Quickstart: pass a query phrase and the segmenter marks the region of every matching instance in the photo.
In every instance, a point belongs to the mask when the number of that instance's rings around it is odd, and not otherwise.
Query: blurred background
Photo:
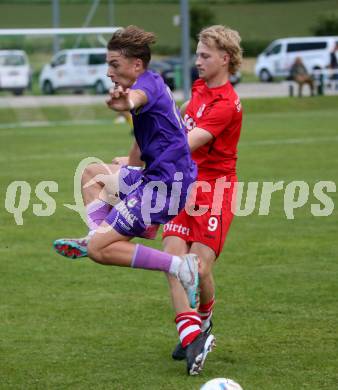
[[[182,88],[181,44],[180,1],[158,0],[132,0],[128,1],[116,0],[14,0],[10,1],[0,0],[0,23],[1,29],[68,27],[83,27],[122,26],[134,24],[157,34],[158,39],[153,51],[154,55],[151,68],[161,73],[171,89],[178,90]],[[254,83],[260,81],[281,81],[279,77],[255,72],[256,59],[273,41],[279,38],[338,35],[338,0],[304,0],[284,1],[267,0],[263,1],[251,0],[215,0],[211,1],[189,0],[191,55],[196,48],[196,36],[201,27],[212,24],[224,24],[240,31],[243,40],[244,60],[241,72],[232,79],[233,84],[242,83]],[[27,87],[11,90],[18,95],[22,93],[36,95],[55,92],[52,81],[44,84],[46,77],[38,83],[44,66],[51,63],[53,56],[60,50],[64,49],[104,47],[105,40],[109,38],[109,34],[92,34],[88,35],[36,36],[0,36],[0,50],[24,50],[26,57],[20,62],[28,62],[30,69],[30,81]],[[91,93],[101,93],[105,91],[106,83],[89,82],[92,88],[88,89]],[[87,60],[97,66],[103,58],[95,57]],[[193,67],[194,59],[192,55],[191,62],[191,77],[196,77]],[[69,92],[81,92],[81,87]],[[78,60],[77,65],[86,59]]]

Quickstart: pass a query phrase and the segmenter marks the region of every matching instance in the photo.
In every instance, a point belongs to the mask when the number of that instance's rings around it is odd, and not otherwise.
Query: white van
[[[82,48],[80,49],[69,49],[58,52],[53,58],[50,64],[45,65],[40,73],[39,82],[41,91],[45,94],[52,94],[56,91],[62,89],[72,89],[77,91],[86,88],[93,88],[97,94],[103,94],[112,87],[112,81],[107,77],[106,48]]]
[[[291,67],[294,62],[296,57],[300,56],[307,70],[310,74],[315,70],[325,69],[329,64],[330,58],[330,53],[338,42],[338,36],[331,36],[329,37],[311,37],[289,38],[279,39],[274,41],[258,56],[255,68],[255,73],[261,81],[272,81],[274,77],[288,77]]]
[[[21,50],[0,50],[0,90],[5,90],[12,91],[16,95],[21,95],[25,89],[29,88],[31,84],[31,68],[29,64],[27,56],[25,52]]]

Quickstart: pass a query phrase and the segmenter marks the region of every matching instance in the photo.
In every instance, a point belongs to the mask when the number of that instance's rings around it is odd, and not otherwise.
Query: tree
[[[332,11],[321,14],[318,20],[316,25],[314,26],[312,30],[315,35],[319,36],[334,35],[338,35],[338,12],[336,11]]]
[[[203,6],[193,5],[190,9],[190,36],[197,44],[198,40],[197,36],[200,31],[205,27],[215,24],[215,17],[213,12],[208,8]]]

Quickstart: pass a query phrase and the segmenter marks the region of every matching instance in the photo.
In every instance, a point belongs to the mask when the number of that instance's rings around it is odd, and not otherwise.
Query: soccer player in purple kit
[[[98,197],[105,184],[98,182],[91,187],[81,188],[87,212],[90,232],[87,237],[80,239],[59,239],[54,242],[54,248],[60,254],[69,258],[81,258],[87,256],[96,262],[105,265],[112,265],[163,271],[177,277],[185,289],[192,307],[196,307],[198,280],[198,259],[196,255],[175,256],[129,241],[134,237],[144,237],[148,229],[167,222],[184,207],[190,185],[195,181],[197,173],[196,165],[192,160],[187,141],[186,133],[170,91],[159,75],[147,70],[151,55],[149,46],[156,40],[154,35],[134,26],[129,26],[115,32],[109,42],[107,55],[108,75],[115,84],[115,89],[111,91],[107,105],[112,109],[119,112],[128,110],[132,113],[135,137],[132,157],[139,148],[141,160],[145,163],[145,169],[137,169],[127,166],[120,167],[113,164],[89,166],[84,181],[105,173],[107,166],[119,185],[113,189],[119,193],[119,202],[113,207]]]

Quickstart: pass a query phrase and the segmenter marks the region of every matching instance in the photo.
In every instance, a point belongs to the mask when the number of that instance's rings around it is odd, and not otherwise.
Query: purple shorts
[[[114,206],[106,218],[105,221],[113,227],[119,233],[126,236],[144,237],[146,232],[151,225],[157,225],[164,224],[173,218],[184,207],[187,196],[186,185],[182,191],[176,191],[172,185],[168,185],[159,181],[149,181],[143,173],[143,169],[127,166],[123,166],[120,171],[119,183],[120,187],[120,196],[121,202]]]

